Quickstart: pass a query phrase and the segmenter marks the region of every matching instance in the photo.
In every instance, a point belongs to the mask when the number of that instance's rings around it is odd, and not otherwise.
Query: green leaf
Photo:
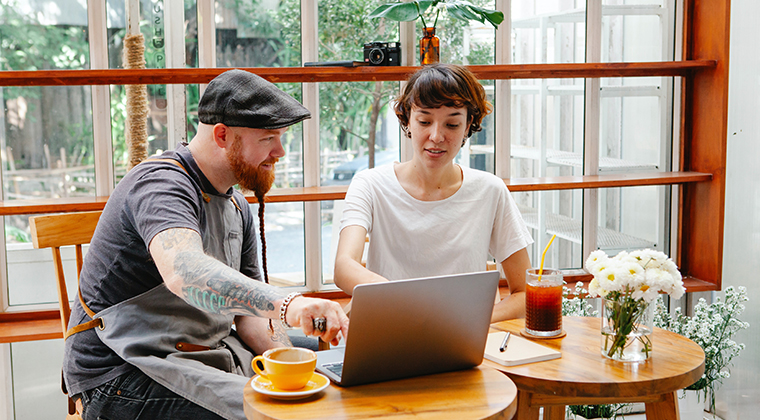
[[[471,20],[475,20],[483,23],[485,19],[481,14],[476,14],[466,5],[455,3],[445,3],[447,12],[453,17],[459,20],[467,22]]]
[[[486,9],[475,6],[472,7],[477,12],[482,14],[488,22],[492,24],[496,28],[498,28],[498,25],[503,22],[504,18],[503,12],[494,10]]]
[[[378,18],[382,17],[386,14],[388,9],[394,6],[394,4],[385,4],[378,7],[374,10],[368,15],[368,18]]]
[[[429,7],[433,0],[429,0],[425,1],[402,3],[395,3],[383,5],[380,6],[369,14],[367,18],[386,18],[395,21],[411,21],[415,20]],[[423,3],[428,3],[424,8]]]

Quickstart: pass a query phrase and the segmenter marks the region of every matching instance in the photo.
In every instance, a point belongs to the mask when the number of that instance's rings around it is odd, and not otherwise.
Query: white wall
[[[725,218],[724,243],[723,286],[747,286],[750,301],[746,306],[744,320],[750,323],[750,328],[742,332],[736,341],[746,343],[746,348],[731,370],[731,376],[718,393],[718,413],[726,420],[757,418],[760,407],[760,336],[757,332],[760,327],[760,49],[758,42],[760,35],[757,22],[760,17],[760,3],[756,0],[732,0],[731,14],[728,139],[726,209]]]

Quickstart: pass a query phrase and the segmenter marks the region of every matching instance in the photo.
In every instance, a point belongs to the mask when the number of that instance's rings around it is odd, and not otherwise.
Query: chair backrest
[[[83,260],[82,245],[90,243],[102,211],[93,211],[41,216],[34,216],[29,218],[32,241],[35,248],[51,248],[53,253],[53,260],[55,267],[55,272],[63,333],[66,334],[70,315],[70,307],[60,250],[61,246],[76,246],[77,283],[81,271]]]

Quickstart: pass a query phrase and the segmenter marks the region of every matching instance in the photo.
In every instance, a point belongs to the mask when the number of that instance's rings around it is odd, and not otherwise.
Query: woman
[[[394,107],[402,128],[414,147],[411,161],[384,166],[359,173],[353,179],[346,196],[334,272],[335,283],[349,295],[357,284],[439,275],[484,271],[489,254],[502,264],[510,289],[510,295],[495,305],[491,322],[525,316],[525,270],[531,267],[526,248],[533,241],[504,182],[492,174],[460,166],[454,163],[454,158],[470,136],[481,129],[482,118],[491,110],[483,88],[472,73],[463,66],[438,64],[425,67],[412,75]],[[366,269],[361,263],[367,233],[370,237]]]

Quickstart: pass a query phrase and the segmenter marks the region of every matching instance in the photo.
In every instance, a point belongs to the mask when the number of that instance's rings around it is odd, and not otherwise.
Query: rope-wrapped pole
[[[147,117],[149,111],[146,85],[126,85],[126,120],[125,135],[128,148],[128,170],[146,159],[148,155]],[[144,54],[145,48],[143,34],[128,34],[124,39],[124,67],[128,69],[146,69]]]

